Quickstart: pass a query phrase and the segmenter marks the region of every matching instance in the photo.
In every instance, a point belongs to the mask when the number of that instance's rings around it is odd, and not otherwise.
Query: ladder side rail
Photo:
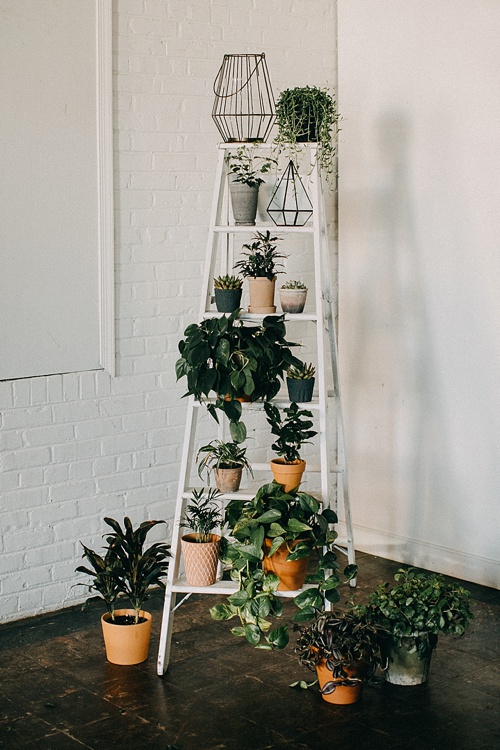
[[[225,190],[224,189],[226,179],[225,160],[225,153],[223,149],[219,148],[219,156],[216,171],[215,184],[210,217],[210,221],[204,270],[202,280],[202,292],[200,296],[200,301],[199,320],[203,319],[205,312],[209,310],[211,299],[211,280],[214,274],[218,236],[215,230],[215,226],[220,223],[223,207]]]

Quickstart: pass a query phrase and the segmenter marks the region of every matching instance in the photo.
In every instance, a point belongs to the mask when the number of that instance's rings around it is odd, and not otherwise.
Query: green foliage
[[[236,290],[242,288],[242,281],[239,277],[232,275],[227,274],[214,278],[214,288],[224,290]]]
[[[117,597],[124,595],[128,598],[135,613],[135,622],[138,622],[140,610],[155,588],[165,589],[163,578],[167,574],[170,544],[154,543],[148,549],[144,549],[147,535],[153,527],[166,521],[144,521],[136,530],[128,517],[124,517],[124,529],[116,520],[106,517],[103,521],[114,530],[105,537],[107,545],[104,557],[82,545],[84,549],[84,556],[93,567],[78,566],[75,571],[86,573],[94,579],[88,588],[92,591],[97,591],[104,600],[113,620]]]
[[[341,583],[334,547],[337,534],[330,526],[338,521],[336,515],[331,509],[322,509],[314,496],[295,490],[285,493],[281,484],[273,482],[262,486],[252,500],[232,499],[226,507],[225,522],[234,541],[227,544],[222,556],[223,562],[229,566],[231,578],[238,582],[238,590],[223,604],[217,605],[210,610],[213,618],[219,620],[239,619],[241,625],[232,629],[234,635],[243,637],[252,645],[270,650],[284,648],[289,641],[288,624],[272,629],[273,619],[282,617],[283,606],[276,593],[280,579],[273,573],[264,573],[263,566],[265,537],[272,540],[270,552],[271,557],[283,544],[289,549],[287,561],[309,556],[313,551],[317,556],[315,571],[306,578],[306,583],[313,584],[294,598],[298,610],[294,617],[294,622],[304,622],[310,619],[324,603],[324,599],[336,603],[340,597],[338,587]],[[349,566],[343,571],[347,579],[356,575],[356,566]]]
[[[228,173],[232,181],[248,185],[250,187],[259,187],[265,180],[258,175],[268,173],[272,167],[276,163],[276,159],[261,157],[256,155],[254,149],[244,146],[237,149],[236,153],[228,153],[225,158],[228,166]]]
[[[420,658],[425,658],[435,645],[437,634],[453,634],[459,636],[465,632],[473,615],[469,606],[470,593],[458,583],[446,583],[442,575],[417,570],[411,567],[407,569],[400,568],[394,577],[398,584],[392,587],[388,582],[378,585],[368,600],[367,612],[372,622],[379,624],[390,633],[392,639],[398,647],[404,644],[412,651],[417,650]]]
[[[315,375],[315,368],[312,364],[302,363],[299,367],[291,366],[287,371],[287,377],[291,379],[304,380],[313,378]]]
[[[198,461],[201,454],[205,454],[199,463],[198,468],[198,473],[201,478],[203,471],[207,471],[208,478],[211,471],[222,469],[227,469],[244,468],[253,476],[252,468],[246,456],[246,448],[241,446],[235,442],[226,442],[216,439],[205,445],[200,448],[195,459]]]
[[[282,265],[275,261],[286,258],[288,256],[278,253],[276,242],[282,238],[272,237],[268,229],[265,233],[257,232],[253,236],[253,242],[249,244],[244,244],[242,247],[248,251],[241,254],[245,257],[237,262],[234,266],[235,269],[240,269],[241,274],[245,277],[263,277],[273,280],[278,272],[278,267]]]
[[[286,290],[292,290],[307,291],[307,286],[303,283],[297,280],[287,280],[281,287],[281,289]]]
[[[213,530],[222,524],[222,514],[219,503],[217,501],[221,494],[217,489],[211,488],[207,490],[203,488],[192,490],[193,503],[188,504],[180,525],[193,531],[198,536],[197,540],[200,544],[210,542],[210,536]]]
[[[241,419],[241,404],[235,399],[247,395],[252,401],[272,399],[280,390],[280,382],[289,366],[300,364],[300,360],[293,356],[290,347],[296,346],[285,339],[286,330],[283,316],[266,316],[260,325],[244,325],[237,320],[238,310],[230,315],[207,319],[198,324],[191,324],[184,332],[185,338],[179,342],[180,357],[176,364],[177,380],[185,376],[187,380],[187,395],[193,395],[200,402],[206,401],[211,394],[215,394],[215,401],[207,403],[207,409],[218,422],[217,410],[222,411],[230,421],[231,436],[234,442],[242,443],[246,437],[246,428]]]
[[[272,444],[272,448],[278,455],[283,457],[286,463],[293,463],[300,460],[300,449],[303,444],[310,442],[310,439],[318,433],[310,429],[313,425],[311,411],[300,409],[296,403],[292,402],[290,406],[283,409],[285,416],[281,417],[280,411],[276,405],[269,403],[264,404],[267,420],[271,427],[272,434],[278,436],[276,442]]]

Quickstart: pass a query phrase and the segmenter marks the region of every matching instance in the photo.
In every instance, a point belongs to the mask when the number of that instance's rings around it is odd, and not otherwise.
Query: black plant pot
[[[286,377],[289,397],[290,400],[298,403],[310,402],[312,398],[315,381],[315,378],[303,379],[304,380],[290,378]]]
[[[215,301],[217,309],[220,312],[230,313],[238,309],[240,305],[242,293],[242,289],[222,289],[214,288],[215,297]]]

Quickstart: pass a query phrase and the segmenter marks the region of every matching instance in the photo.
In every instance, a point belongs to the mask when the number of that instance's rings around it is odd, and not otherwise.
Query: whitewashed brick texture
[[[106,515],[120,519],[129,514],[135,524],[147,518],[172,518],[186,402],[182,402],[183,384],[176,384],[174,370],[178,341],[185,327],[196,318],[217,154],[218,133],[211,118],[213,81],[225,53],[265,52],[275,94],[287,86],[335,84],[335,4],[327,0],[113,0],[113,26],[116,303],[116,378],[102,372],[75,373],[0,383],[0,621],[5,622],[69,606],[83,600],[84,590],[73,585],[83,578],[73,572],[81,556],[79,540],[99,549]]]

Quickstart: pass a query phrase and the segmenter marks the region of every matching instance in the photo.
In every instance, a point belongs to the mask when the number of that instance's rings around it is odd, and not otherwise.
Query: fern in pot
[[[186,579],[188,584],[194,586],[211,586],[216,580],[221,536],[213,533],[216,528],[220,527],[222,520],[222,514],[219,500],[221,493],[216,489],[212,488],[192,489],[191,503],[188,504],[180,525],[189,529],[190,533],[181,536],[181,543]]]

